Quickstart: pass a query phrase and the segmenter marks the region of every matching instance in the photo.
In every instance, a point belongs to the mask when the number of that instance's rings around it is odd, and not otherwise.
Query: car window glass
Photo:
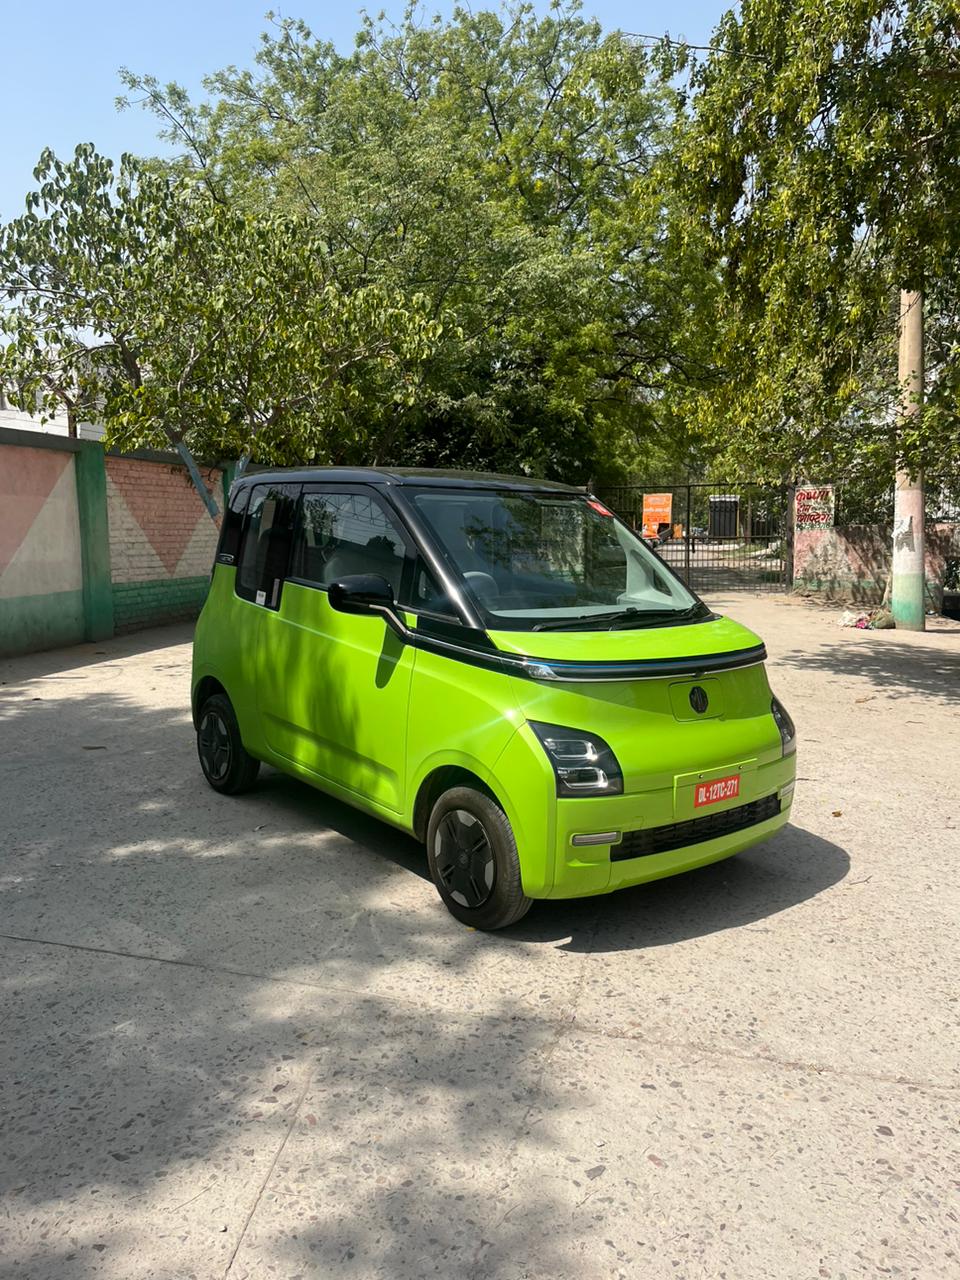
[[[306,582],[325,587],[343,577],[358,574],[378,574],[389,582],[396,597],[400,597],[406,549],[404,541],[388,512],[375,496],[362,493],[324,493],[307,491],[303,494],[294,542],[291,576]]]
[[[418,558],[412,580],[412,587],[409,599],[399,601],[413,611],[442,614],[459,621],[458,613],[448,594],[423,559]]]
[[[245,598],[275,609],[278,605],[289,552],[291,515],[295,490],[283,485],[257,485],[252,491],[237,571],[236,592]]]
[[[680,581],[668,573],[657,557],[601,504],[584,496],[466,489],[424,489],[412,496],[415,504],[476,603],[493,621],[525,626],[567,618],[612,615],[627,609],[642,623],[644,614],[681,613],[697,603]]]

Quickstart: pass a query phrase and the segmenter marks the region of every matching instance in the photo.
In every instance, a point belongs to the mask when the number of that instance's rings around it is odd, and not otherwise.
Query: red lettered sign
[[[830,485],[816,487],[808,487],[798,488],[795,492],[796,528],[800,530],[834,526],[835,500],[834,487]]]
[[[710,805],[735,798],[739,795],[740,787],[740,774],[736,774],[704,783],[698,784],[695,789],[694,802],[694,807],[701,807]]]

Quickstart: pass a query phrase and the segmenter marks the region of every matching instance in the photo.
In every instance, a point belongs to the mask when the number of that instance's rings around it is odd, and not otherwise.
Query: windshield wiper
[[[532,631],[565,630],[607,630],[641,628],[650,625],[657,625],[665,621],[674,622],[688,621],[699,616],[706,616],[708,611],[701,603],[695,603],[685,609],[673,610],[645,610],[633,606],[607,613],[583,615],[559,619],[551,619],[534,625]]]
[[[534,631],[590,629],[595,626],[600,629],[607,618],[614,615],[598,614],[590,614],[547,620],[536,624],[530,629]]]
[[[641,627],[658,624],[664,622],[674,622],[689,621],[698,616],[702,616],[705,611],[703,606],[697,602],[682,610],[631,610],[628,617],[615,620],[609,629],[626,629],[630,627]]]
[[[608,630],[611,624],[641,616],[642,612],[634,607],[629,608],[606,613],[580,615],[559,619],[552,619],[536,624],[532,629],[533,631],[589,629]]]

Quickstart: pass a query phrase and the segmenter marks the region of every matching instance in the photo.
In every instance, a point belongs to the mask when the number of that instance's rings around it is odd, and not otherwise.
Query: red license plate
[[[740,775],[736,774],[708,782],[697,784],[694,796],[694,807],[708,806],[738,797],[740,790]]]

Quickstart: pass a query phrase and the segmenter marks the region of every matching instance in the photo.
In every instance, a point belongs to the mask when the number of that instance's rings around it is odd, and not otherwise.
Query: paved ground
[[[0,1278],[419,1277],[734,1280],[960,1275],[958,1092],[960,626],[919,637],[837,630],[835,613],[742,596],[725,609],[761,630],[773,651],[773,683],[797,718],[802,741],[795,823],[772,843],[727,863],[607,899],[539,906],[508,934],[485,936],[459,928],[438,903],[416,844],[275,773],[242,801],[207,790],[195,763],[187,711],[188,631],[168,631],[0,664],[0,904]]]

